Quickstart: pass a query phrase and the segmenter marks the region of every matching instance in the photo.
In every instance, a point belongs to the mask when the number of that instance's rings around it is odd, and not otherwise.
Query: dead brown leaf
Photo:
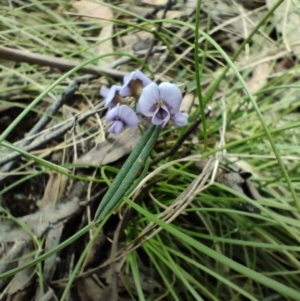
[[[136,14],[137,14],[144,17],[145,16],[152,13],[153,12],[153,8],[149,7],[143,7],[131,5],[124,3],[119,6],[130,12]],[[185,10],[168,10],[165,17],[167,19],[174,19],[179,18],[187,14]],[[157,13],[157,17],[160,18],[162,18],[164,14],[164,12],[165,11],[161,10]],[[168,26],[168,24],[165,25]]]
[[[54,202],[59,198],[60,198],[64,195],[67,184],[67,180],[68,180],[67,176],[59,174],[55,172],[52,172],[48,180],[40,206],[41,207],[43,207],[50,203]]]
[[[234,5],[232,1],[217,0],[214,4],[210,1],[205,2],[206,5],[203,5],[203,10],[210,14],[212,19],[215,23],[219,24],[218,26],[223,32],[226,36],[226,40],[230,46],[234,49],[240,46],[236,39],[242,37],[247,39],[248,36],[258,23],[265,15],[265,11],[262,9],[254,11],[249,11],[245,9],[240,5]],[[258,43],[261,44],[261,39],[260,35],[255,35],[251,38]]]
[[[110,8],[104,5],[101,5],[101,2],[93,2],[82,0],[83,1],[79,1],[72,3],[73,7],[77,10],[78,14],[83,14],[82,19],[86,21],[94,22],[99,24],[107,25],[107,20],[111,20],[113,18],[113,14]]]
[[[1,251],[0,270],[0,274],[1,274],[7,271],[7,270],[15,268],[17,265],[17,260],[15,260],[21,256],[25,246],[25,242],[21,241],[15,241],[17,242],[9,243],[2,243],[1,246]],[[9,281],[8,277],[7,279],[0,280],[0,291],[4,285]]]
[[[224,170],[219,168],[215,176],[215,181],[228,187],[236,191],[241,194],[245,195],[253,200],[259,201],[262,198],[257,190],[251,182],[249,178],[253,175],[251,173],[241,170],[236,171],[234,170]],[[195,166],[201,171],[202,171],[207,161],[208,160],[204,160],[196,163]],[[253,212],[259,210],[251,204],[247,203],[246,202],[245,207],[248,211]]]
[[[154,36],[151,33],[143,31],[138,31],[140,32],[132,33],[128,34],[122,37],[121,39],[124,46],[123,51],[130,52],[128,53],[133,53],[137,51],[148,49],[152,41]]]
[[[103,41],[95,47],[94,52],[98,55],[102,55],[109,54],[114,52],[112,42],[110,38],[113,34],[113,23],[108,22],[113,19],[113,14],[112,10],[108,7],[100,3],[102,2],[91,2],[82,0],[84,1],[73,2],[73,7],[77,10],[78,14],[82,14],[82,19],[91,22],[97,23],[103,25],[102,29],[98,37],[98,41]],[[104,66],[111,64],[115,60],[113,56],[109,56],[100,59],[98,65],[101,65],[101,67],[106,67]]]
[[[60,241],[64,225],[60,224],[52,229],[51,228],[47,234],[45,245],[45,252],[49,251],[53,249],[58,246]],[[57,260],[58,253],[55,253],[55,254],[47,258],[44,263],[44,267],[43,274],[45,282],[46,283],[47,283],[51,281],[56,268]]]
[[[65,175],[61,175],[55,172],[52,172],[48,181],[40,207],[43,208],[47,205],[52,203],[56,203],[56,201],[60,199],[65,195],[65,191],[67,186],[68,179]],[[59,244],[61,237],[64,225],[63,224],[59,224],[52,227],[47,234],[45,241],[45,252],[55,248]],[[44,265],[43,275],[46,283],[52,280],[52,277],[55,271],[58,253],[54,254],[45,260]]]
[[[99,300],[100,296],[102,296],[104,289],[100,287],[95,278],[93,278],[97,276],[95,275],[90,277],[81,279],[77,281],[77,285],[76,285],[79,297],[79,300],[86,301],[95,301]]]
[[[185,5],[185,10],[187,14],[191,14],[194,10],[195,12],[195,10],[197,6],[197,0],[186,0]]]
[[[162,285],[153,278],[153,276],[150,276],[151,274],[144,273],[144,272],[140,270],[139,273],[139,277],[141,286],[144,292],[150,292],[156,290],[163,290],[163,289]],[[133,290],[136,286],[134,278],[130,275],[120,275],[120,277],[122,281],[120,284],[120,286],[129,287]]]
[[[75,162],[77,164],[82,164],[90,166],[90,165],[94,166],[105,165],[114,162],[127,155],[132,151],[140,139],[141,134],[139,129],[132,130],[128,129],[119,135],[111,135],[106,141],[102,142],[95,147],[86,154],[84,155]]]
[[[198,98],[195,97],[194,93],[186,93],[183,98],[180,108],[180,111],[187,113],[191,112],[192,113],[196,110],[195,104],[196,106],[199,101]]]
[[[48,287],[48,289],[46,293],[42,296],[40,296],[39,291],[37,296],[36,298],[36,301],[58,301],[58,299],[56,295],[55,294],[55,293],[51,287]]]
[[[299,60],[300,56],[300,16],[299,12],[300,6],[300,2],[297,0],[286,0],[275,10],[274,15],[274,23],[276,26],[277,30],[281,33],[283,37],[283,41],[287,50],[292,51]],[[266,0],[268,9],[271,9],[277,2],[277,0]]]
[[[102,247],[106,241],[106,237],[103,232],[102,230],[97,236],[93,243],[92,247],[89,250],[86,257],[84,264],[84,266],[87,266],[92,265],[95,260],[95,259],[101,250]]]
[[[254,68],[251,79],[247,82],[248,87],[252,94],[256,93],[257,92],[267,83],[267,79],[269,75],[269,63],[261,63]]]
[[[100,44],[96,46],[94,50],[95,54],[100,55],[110,54],[114,52],[112,41],[110,38],[113,34],[113,24],[108,24],[102,28],[100,35],[98,36],[98,40],[101,41],[105,41]],[[105,67],[109,65],[115,61],[113,60],[115,60],[113,56],[108,56],[100,59],[98,65],[101,65],[101,67]]]
[[[26,287],[30,285],[33,279],[33,277],[35,273],[35,267],[33,266],[21,271],[21,272],[17,273],[12,279],[9,284],[8,293],[8,295],[13,295],[19,292],[19,291],[23,291]],[[26,246],[23,252],[23,256],[19,261],[19,266],[23,266],[24,265],[33,259],[33,255],[29,255],[34,251],[33,246],[33,245],[30,241]],[[16,300],[15,297],[14,300]]]
[[[152,5],[156,5],[154,6],[161,5],[166,5],[168,1],[169,0],[141,0],[142,3]]]
[[[35,213],[19,218],[19,221],[26,224],[35,236],[39,238],[52,228],[60,224],[64,224],[68,219],[82,209],[79,204],[79,198],[74,198],[73,200],[67,203],[55,205],[54,204],[50,204]],[[0,234],[0,242],[31,241],[31,236],[25,230],[11,220],[5,220],[1,221]]]

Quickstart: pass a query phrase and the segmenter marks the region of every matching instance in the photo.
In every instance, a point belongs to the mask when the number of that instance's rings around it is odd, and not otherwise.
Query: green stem
[[[198,94],[200,112],[203,130],[204,142],[204,147],[206,150],[207,146],[207,132],[206,125],[205,112],[205,108],[204,101],[202,96],[201,81],[202,69],[199,68],[199,30],[200,18],[201,0],[199,0],[197,4],[196,11],[195,33],[194,44],[195,42],[194,50],[195,72],[196,82],[197,96]],[[205,59],[204,60],[205,53],[203,53],[202,66]]]

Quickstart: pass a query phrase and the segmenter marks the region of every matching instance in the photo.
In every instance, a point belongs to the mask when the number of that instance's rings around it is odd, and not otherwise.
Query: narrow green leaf
[[[152,125],[143,136],[120,170],[112,184],[107,192],[104,196],[99,206],[95,215],[95,221],[99,222],[112,210],[117,206],[118,206],[123,197],[128,189],[130,189],[132,183],[142,168],[150,154],[156,142],[160,132],[161,127]]]
[[[178,230],[171,225],[164,222],[140,206],[129,199],[125,197],[124,199],[127,204],[146,217],[150,220],[154,222],[159,226],[184,242],[201,252],[215,260],[229,267],[239,273],[278,292],[279,293],[296,301],[300,301],[300,292],[293,289],[277,281],[267,277],[266,276],[238,263],[222,254],[219,253],[196,240]]]

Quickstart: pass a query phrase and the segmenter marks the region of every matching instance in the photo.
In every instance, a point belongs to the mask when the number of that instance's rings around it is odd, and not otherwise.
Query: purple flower
[[[139,120],[136,114],[132,108],[126,105],[120,105],[118,104],[117,106],[108,111],[106,118],[109,121],[113,122],[113,123],[109,129],[108,132],[116,134],[118,134],[122,131],[124,127],[135,128],[138,126]]]
[[[120,91],[122,87],[121,86],[113,85],[110,89],[106,88],[102,88],[100,92],[101,96],[105,98],[105,105],[103,105],[107,108],[112,107],[123,101],[123,97],[120,96]]]
[[[120,91],[120,95],[125,96],[131,96],[138,97],[141,95],[142,89],[148,85],[153,82],[148,78],[148,77],[139,70],[137,70],[128,75],[125,75],[123,79],[123,86],[121,90]]]
[[[161,125],[164,127],[171,118],[176,125],[183,125],[187,123],[187,118],[184,114],[179,112],[180,107],[182,100],[182,94],[180,90],[176,85],[169,83],[163,82],[159,86],[154,83],[149,84],[144,88],[139,100],[139,109],[143,115],[148,117],[152,117],[152,123],[156,125]]]
[[[188,119],[188,115],[184,113],[180,112],[179,112],[175,114],[171,117],[171,118],[173,122],[176,126],[183,126],[187,124]]]

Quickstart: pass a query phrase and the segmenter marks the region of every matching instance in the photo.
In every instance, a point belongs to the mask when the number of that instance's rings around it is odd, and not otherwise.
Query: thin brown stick
[[[146,54],[144,58],[144,66],[146,65],[152,52],[154,46],[156,42],[156,39],[155,36],[151,43]],[[167,0],[169,1],[165,4],[165,7],[161,19],[163,19],[165,18],[168,11],[174,4],[175,3],[171,0]],[[156,30],[158,32],[160,32],[162,28],[163,23],[159,23]]]
[[[43,55],[25,50],[20,50],[7,47],[0,46],[0,55],[1,59],[18,62],[23,62],[31,64],[35,64],[43,66],[47,66],[52,68],[56,68],[62,71],[68,71],[72,69],[80,64],[80,62],[75,60],[69,60],[55,57],[51,56]],[[124,78],[122,77],[128,73],[120,70],[116,70],[109,68],[100,68],[92,65],[88,65],[78,70],[78,73],[93,74],[97,75],[102,74],[116,78]]]
[[[176,152],[184,142],[196,129],[201,123],[201,119],[199,116],[195,121],[186,131],[177,141],[172,147],[160,155],[159,155],[154,159],[151,162],[151,166],[153,166],[155,165],[162,160],[166,158],[175,154]],[[209,109],[206,113],[205,117],[208,117],[210,113],[210,111]]]

